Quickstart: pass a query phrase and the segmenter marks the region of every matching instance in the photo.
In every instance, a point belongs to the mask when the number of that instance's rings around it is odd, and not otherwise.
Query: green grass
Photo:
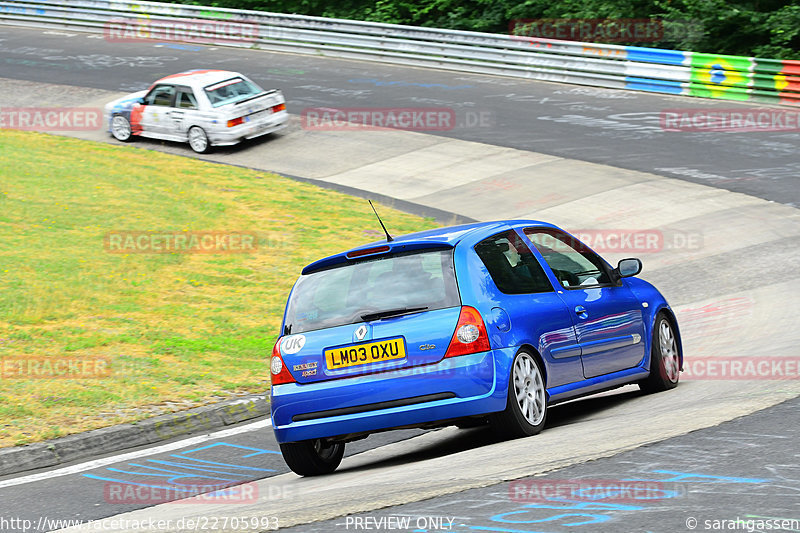
[[[241,394],[266,391],[268,384],[268,360],[289,290],[304,265],[323,256],[378,239],[375,219],[366,201],[262,172],[211,164],[155,152],[32,133],[0,130],[0,361],[25,357],[43,361],[100,357],[111,361],[110,376],[91,379],[0,379],[0,447],[21,444],[137,419],[154,413],[186,408]],[[258,246],[255,252],[234,254],[120,254],[106,252],[103,237],[110,231],[240,231],[258,234]],[[393,233],[400,234],[434,227],[436,223],[383,207],[380,214]]]

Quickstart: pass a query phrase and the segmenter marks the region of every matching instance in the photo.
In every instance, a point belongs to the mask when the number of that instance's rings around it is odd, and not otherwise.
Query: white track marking
[[[0,488],[10,487],[72,474],[78,473],[112,464],[142,457],[171,451],[182,448],[196,445],[211,440],[230,437],[236,435],[269,427],[272,425],[271,418],[242,426],[219,431],[205,435],[201,435],[155,447],[90,461],[51,471],[0,481]]]

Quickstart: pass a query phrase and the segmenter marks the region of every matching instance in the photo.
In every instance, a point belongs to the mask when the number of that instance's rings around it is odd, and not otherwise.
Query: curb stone
[[[271,414],[266,394],[261,394],[232,399],[180,412],[161,415],[151,418],[85,432],[29,445],[0,449],[0,476],[48,467],[85,458],[159,442],[201,431],[213,430]]]

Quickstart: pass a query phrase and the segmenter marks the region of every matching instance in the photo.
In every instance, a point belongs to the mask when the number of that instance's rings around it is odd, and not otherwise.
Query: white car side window
[[[197,102],[193,94],[184,90],[178,93],[178,99],[176,105],[176,107],[184,109],[197,109]]]
[[[175,92],[175,87],[171,85],[162,85],[153,89],[147,96],[145,100],[146,105],[165,106],[170,106],[172,102],[172,98]]]

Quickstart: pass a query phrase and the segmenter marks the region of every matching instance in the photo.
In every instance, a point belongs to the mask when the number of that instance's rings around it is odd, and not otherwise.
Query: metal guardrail
[[[766,59],[547,39],[419,27],[243,10],[128,0],[75,0],[68,2],[28,0],[24,1],[0,1],[0,24],[102,33],[110,40],[135,40],[156,36],[161,40],[185,40],[285,52],[302,53],[389,63],[611,88],[800,106],[800,61]]]

